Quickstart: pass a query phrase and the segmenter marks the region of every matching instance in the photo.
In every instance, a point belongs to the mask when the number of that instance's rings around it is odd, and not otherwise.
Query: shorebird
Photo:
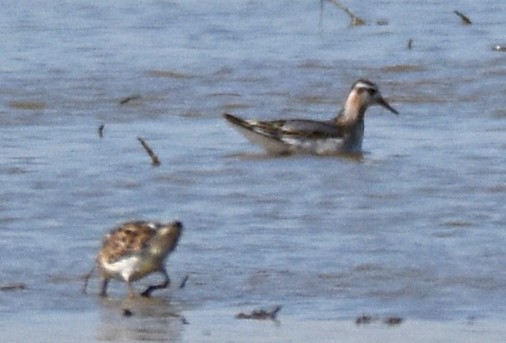
[[[101,248],[96,257],[96,264],[101,274],[102,282],[100,295],[107,296],[107,289],[110,279],[114,279],[126,282],[128,287],[129,294],[132,298],[135,294],[132,283],[152,273],[159,272],[165,277],[161,284],[149,286],[141,295],[149,298],[153,290],[167,288],[171,282],[165,266],[165,262],[168,256],[176,247],[182,233],[183,227],[182,223],[178,221],[166,224],[155,222],[138,220],[124,223],[105,235]],[[83,291],[85,292],[89,276],[93,273],[93,269],[86,277]]]
[[[377,85],[370,81],[361,78],[353,84],[344,106],[336,118],[326,121],[320,121],[305,119],[293,119],[266,121],[242,119],[231,114],[225,113],[224,118],[250,141],[261,146],[270,154],[278,155],[296,153],[309,153],[321,155],[344,153],[361,153],[364,130],[364,117],[368,106],[379,105],[398,115],[397,110],[390,106],[382,96]]]

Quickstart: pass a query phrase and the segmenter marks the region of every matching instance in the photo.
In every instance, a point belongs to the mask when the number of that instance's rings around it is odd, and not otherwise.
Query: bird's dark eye
[[[358,94],[361,94],[366,91],[370,96],[374,96],[377,92],[377,89],[373,88],[364,88],[366,87],[357,89]]]

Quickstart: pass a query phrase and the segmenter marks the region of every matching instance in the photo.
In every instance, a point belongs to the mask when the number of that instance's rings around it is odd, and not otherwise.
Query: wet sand
[[[51,312],[18,314],[0,322],[1,337],[4,342],[126,342],[246,342],[387,342],[395,343],[415,342],[503,342],[506,335],[506,326],[504,322],[481,319],[474,320],[441,321],[407,320],[397,325],[389,325],[382,321],[376,321],[369,324],[357,325],[354,320],[319,320],[294,318],[286,315],[281,315],[279,321],[263,320],[241,320],[234,318],[234,313],[224,310],[193,310],[184,312],[184,318],[171,315],[147,317],[143,313],[134,311],[132,316],[125,316],[117,312],[102,313],[98,318],[96,312],[71,313]]]

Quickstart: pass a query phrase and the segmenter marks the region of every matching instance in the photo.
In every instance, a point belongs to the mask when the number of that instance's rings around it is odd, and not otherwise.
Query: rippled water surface
[[[141,218],[183,221],[186,229],[178,249],[168,261],[173,289],[159,292],[150,328],[162,328],[169,312],[183,313],[193,308],[243,308],[282,304],[284,313],[303,318],[351,318],[361,313],[393,314],[409,318],[446,319],[504,317],[506,306],[505,234],[506,224],[506,53],[493,50],[494,45],[506,44],[504,33],[506,4],[500,1],[460,2],[457,8],[442,2],[396,1],[350,2],[346,4],[368,24],[351,28],[346,14],[328,2],[320,18],[320,1],[119,1],[93,2],[77,0],[47,4],[39,1],[7,2],[0,13],[2,63],[0,67],[0,133],[2,140],[0,160],[0,287],[21,283],[25,290],[0,291],[0,322],[13,314],[19,319],[27,312],[70,314],[85,310],[100,321],[126,290],[116,283],[110,300],[97,300],[98,279],[91,280],[91,295],[81,295],[82,276],[90,269],[103,234],[123,220]],[[401,113],[398,117],[376,106],[367,112],[363,158],[303,156],[270,157],[227,126],[221,116],[226,111],[245,117],[330,119],[338,111],[352,83],[363,76],[379,84],[384,96]],[[162,166],[152,167],[136,137],[143,136],[161,158]],[[462,25],[455,8],[470,16],[473,25]],[[101,340],[116,340],[106,329],[96,336]],[[177,286],[186,274],[190,276],[186,287],[178,291]],[[96,130],[103,124],[103,139]]]

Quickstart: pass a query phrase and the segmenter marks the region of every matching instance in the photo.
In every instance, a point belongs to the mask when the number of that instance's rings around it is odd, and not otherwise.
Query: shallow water
[[[504,43],[504,4],[500,2],[462,3],[458,9],[439,2],[392,1],[347,5],[369,25],[351,28],[346,14],[327,3],[320,23],[320,1],[223,1],[206,4],[195,1],[108,2],[63,1],[53,8],[40,1],[5,4],[1,12],[0,127],[3,144],[0,159],[0,260],[0,286],[23,282],[26,290],[0,292],[0,321],[15,313],[19,319],[25,311],[73,313],[85,310],[100,316],[108,310],[100,300],[81,294],[82,276],[90,269],[102,235],[121,221],[134,218],[181,219],[187,227],[179,248],[169,260],[173,290],[158,293],[183,312],[196,308],[240,308],[283,304],[283,313],[307,319],[351,318],[363,312],[432,320],[483,317],[504,319],[506,273],[504,265],[506,176],[506,140],[506,55],[491,48]],[[401,114],[397,117],[378,107],[368,110],[362,159],[305,156],[269,157],[223,123],[222,112],[229,111],[245,117],[274,118],[302,117],[326,119],[336,114],[353,81],[364,76],[379,84],[383,94]],[[159,155],[162,165],[155,169],[136,138],[142,135]],[[470,16],[474,25],[464,26],[452,10],[457,9]],[[114,285],[112,295],[121,298],[125,291],[123,285]],[[191,277],[183,290],[176,287],[187,273]],[[92,279],[91,294],[98,292],[98,280]],[[103,139],[98,138],[97,128],[104,123]],[[128,97],[135,97],[124,105],[119,102]]]

